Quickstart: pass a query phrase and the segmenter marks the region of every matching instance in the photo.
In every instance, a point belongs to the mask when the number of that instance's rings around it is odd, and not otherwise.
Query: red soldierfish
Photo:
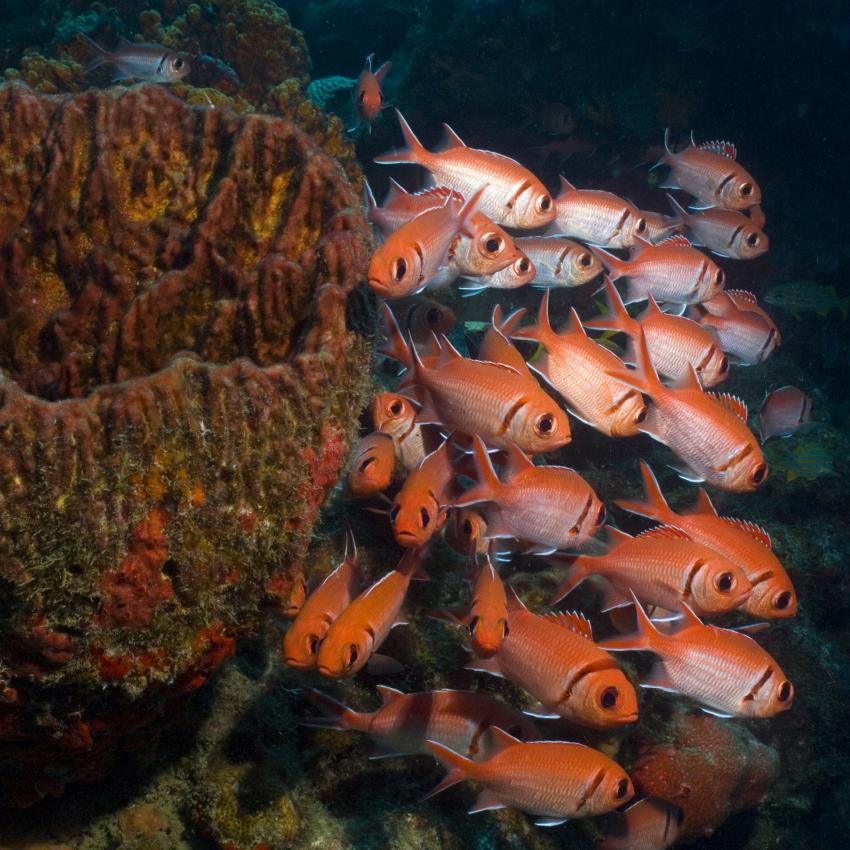
[[[493,567],[489,557],[485,556],[474,585],[472,602],[469,614],[468,624],[470,632],[472,649],[479,658],[490,658],[498,652],[507,632],[507,601],[505,587],[500,577]]]
[[[772,550],[770,537],[764,529],[747,521],[718,516],[707,493],[700,488],[698,502],[686,513],[676,513],[669,506],[650,467],[641,460],[641,470],[645,491],[644,502],[620,500],[615,503],[623,509],[663,524],[678,527],[696,541],[723,555],[742,568],[753,588],[752,593],[742,606],[742,610],[757,618],[780,618],[793,617],[797,611],[797,598],[789,576]]]
[[[370,54],[366,60],[365,66],[356,83],[353,92],[353,98],[358,117],[365,125],[371,125],[377,118],[382,110],[384,101],[381,83],[385,75],[391,68],[391,62],[385,62],[373,74],[372,65],[375,54]]]
[[[424,577],[419,568],[423,552],[416,549],[408,549],[395,569],[388,573],[353,600],[332,624],[320,646],[316,661],[319,672],[326,677],[338,679],[355,675],[373,656],[384,641],[393,627],[403,623],[400,615],[410,580],[415,575]]]
[[[430,209],[443,206],[447,201],[459,211],[463,207],[464,199],[461,194],[445,187],[434,187],[415,193],[408,192],[394,179],[390,178],[390,187],[382,206],[378,206],[368,181],[365,185],[366,218],[378,228],[384,236],[388,236],[422,213]]]
[[[635,244],[636,238],[645,236],[647,227],[645,219],[633,204],[607,191],[578,189],[561,176],[561,192],[555,200],[556,218],[554,228],[560,235],[577,239],[594,245],[616,249],[629,247]]]
[[[771,316],[760,306],[756,297],[752,292],[740,290],[726,290],[726,294],[730,297],[738,309],[755,313],[763,318],[769,327],[773,329],[777,347],[781,343],[782,339],[779,330]]]
[[[314,689],[306,690],[306,695],[326,716],[301,722],[306,726],[366,732],[378,746],[371,759],[430,752],[426,742],[435,741],[473,760],[489,757],[493,749],[492,728],[508,729],[512,735],[526,741],[539,739],[539,733],[532,721],[514,708],[488,695],[459,690],[437,690],[406,694],[385,685],[378,685],[377,689],[382,699],[382,706],[373,712],[357,712]]]
[[[703,246],[718,255],[735,259],[753,259],[765,253],[769,246],[768,236],[749,217],[735,210],[711,208],[691,213],[684,209],[672,196],[667,195],[670,205],[686,230],[686,235],[695,246]]]
[[[691,310],[691,314],[704,328],[708,329],[715,335],[722,350],[728,355],[732,362],[738,365],[756,365],[765,361],[777,348],[775,329],[755,312],[738,308],[732,298],[726,293],[721,293],[702,305],[695,305]]]
[[[791,436],[811,422],[812,407],[813,403],[811,397],[798,388],[791,386],[784,386],[768,394],[762,403],[759,414],[760,430],[762,442],[774,436],[787,437]]]
[[[467,555],[472,551],[479,555],[485,554],[490,546],[486,536],[487,523],[483,512],[475,508],[451,509],[444,530],[444,536],[446,541],[453,549],[461,554]]]
[[[392,311],[404,332],[410,335],[416,343],[425,344],[430,341],[431,333],[448,335],[455,326],[456,322],[456,316],[450,308],[430,298],[420,295],[415,295],[404,298],[394,299],[392,306]]]
[[[729,362],[712,334],[691,319],[664,313],[650,294],[647,309],[639,318],[633,318],[629,316],[616,289],[610,281],[606,281],[608,314],[595,317],[583,323],[586,328],[623,332],[633,339],[641,328],[645,335],[651,358],[659,373],[675,382],[686,378],[688,370],[692,366],[704,387],[712,387],[727,378],[729,373]],[[622,360],[628,363],[635,363],[634,345],[631,339]]]
[[[637,699],[633,687],[611,657],[593,643],[590,623],[579,614],[537,615],[528,610],[518,598],[512,588],[508,586],[508,631],[497,654],[490,659],[474,659],[466,667],[506,678],[523,688],[540,701],[543,716],[559,716],[585,726],[603,728],[631,723],[637,719]]]
[[[614,528],[608,528],[611,549],[603,556],[555,556],[549,559],[550,563],[567,565],[567,574],[564,582],[550,601],[552,605],[561,600],[590,575],[600,575],[610,584],[611,590],[606,597],[604,611],[630,604],[632,591],[642,603],[677,612],[682,602],[686,602],[703,616],[721,614],[740,607],[751,594],[752,587],[742,569],[733,562],[706,546],[695,542],[685,533],[676,528],[666,526],[653,529],[634,538]]]
[[[716,207],[735,210],[743,210],[761,203],[761,194],[759,186],[747,171],[736,160],[737,154],[734,144],[721,141],[709,141],[696,146],[692,136],[690,146],[675,154],[669,147],[669,129],[664,138],[665,154],[655,166],[668,165],[671,173],[660,188],[681,189],[696,197],[705,207]]]
[[[425,436],[421,427],[416,421],[416,410],[412,402],[403,396],[391,393],[379,393],[374,399],[371,409],[372,418],[377,430],[389,434],[393,439],[396,458],[408,472],[415,470],[421,463],[427,453]]]
[[[549,321],[549,306],[550,290],[546,290],[541,301],[537,326],[518,329],[511,333],[512,338],[531,340],[541,344],[546,351],[529,366],[537,372],[566,400],[571,413],[592,427],[610,436],[633,436],[639,433],[639,426],[646,414],[646,406],[639,393],[628,389],[611,377],[618,370],[625,374],[628,370],[617,356],[587,336],[575,310],[571,310],[568,326],[556,334]]]
[[[300,669],[310,669],[316,666],[317,653],[331,625],[349,604],[356,593],[359,580],[356,545],[349,531],[346,540],[346,552],[343,560],[306,599],[294,621],[284,636],[282,654],[288,666]]]
[[[579,287],[598,277],[603,271],[601,263],[586,247],[569,239],[554,236],[544,237],[521,237],[516,240],[517,247],[531,260],[537,272],[531,283],[535,288],[552,287]]]
[[[654,245],[639,237],[627,260],[623,260],[599,248],[592,248],[608,271],[612,282],[624,277],[628,279],[626,296],[623,300],[627,304],[646,300],[651,293],[658,302],[682,304],[698,303],[709,299],[724,289],[725,273],[707,256],[699,251],[682,235],[676,234]]]
[[[110,52],[88,37],[85,33],[78,31],[78,35],[98,54],[85,68],[86,73],[104,64],[112,64],[116,70],[113,82],[128,79],[161,83],[174,83],[185,77],[190,71],[189,61],[170,49],[156,43],[133,43],[120,36],[117,49]]]
[[[368,499],[387,489],[393,480],[396,464],[396,455],[394,442],[391,436],[382,432],[373,432],[360,440],[354,447],[348,477],[348,488],[353,497],[360,499]]]
[[[683,811],[668,801],[653,797],[641,800],[622,812],[612,812],[609,831],[605,840],[597,850],[666,850],[674,844],[678,838],[683,822]]]
[[[473,450],[478,483],[453,502],[453,508],[485,504],[488,539],[509,537],[531,543],[530,551],[543,554],[582,545],[596,533],[605,520],[605,507],[588,483],[574,470],[560,466],[536,466],[515,446],[509,446],[505,483],[497,476],[482,440],[475,436]]]
[[[444,125],[449,146],[440,152],[429,152],[423,147],[399,111],[395,110],[408,148],[395,153],[387,153],[375,159],[376,164],[408,163],[421,165],[431,172],[437,183],[458,191],[467,199],[484,185],[481,206],[481,211],[496,223],[504,226],[527,229],[545,226],[555,219],[555,208],[552,198],[543,185],[533,174],[513,159],[493,152],[467,147],[448,125]]]
[[[703,704],[708,712],[722,716],[755,717],[770,717],[789,708],[793,697],[793,687],[775,661],[757,642],[741,632],[705,625],[685,603],[681,624],[671,635],[659,631],[635,598],[638,630],[636,634],[602,641],[600,646],[613,651],[648,650],[660,657],[643,686],[685,695]]]
[[[637,368],[624,376],[617,371],[618,380],[648,395],[652,401],[645,419],[640,425],[640,430],[669,447],[686,464],[679,472],[686,480],[705,481],[721,489],[734,492],[751,492],[764,482],[768,474],[768,466],[754,435],[747,426],[747,412],[745,404],[734,396],[705,393],[692,368],[686,383],[673,387],[666,387],[659,378],[650,358],[645,338],[641,331],[636,338]]]
[[[475,781],[484,787],[469,813],[514,807],[538,816],[537,826],[556,826],[571,818],[597,815],[611,811],[631,798],[634,792],[630,779],[622,768],[602,753],[579,743],[549,741],[524,743],[498,728],[493,728],[494,752],[484,761],[474,762],[433,740],[427,745],[449,772],[429,796],[433,795],[463,780]]]
[[[465,284],[459,287],[463,297],[473,296],[489,288],[494,289],[516,289],[529,283],[535,278],[536,270],[534,264],[522,253],[514,262],[505,268],[491,274],[471,275],[465,276]]]

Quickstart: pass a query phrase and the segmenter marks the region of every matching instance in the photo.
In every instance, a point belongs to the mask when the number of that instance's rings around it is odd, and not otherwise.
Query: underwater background
[[[317,687],[361,711],[376,709],[378,682],[406,691],[470,688],[524,707],[530,700],[518,686],[465,669],[464,635],[427,615],[461,599],[465,559],[439,539],[427,555],[431,582],[413,587],[405,607],[409,624],[392,632],[383,649],[402,669],[335,683],[285,665],[279,649],[300,588],[313,586],[339,562],[350,525],[366,576],[379,578],[399,557],[386,517],[351,499],[343,478],[350,445],[371,428],[366,408],[377,391],[394,386],[397,369],[373,350],[381,334],[376,300],[364,283],[374,238],[361,213],[364,179],[382,199],[393,176],[412,192],[423,185],[421,168],[378,166],[373,159],[403,143],[393,109],[360,123],[350,96],[368,54],[393,65],[382,82],[384,102],[399,109],[430,150],[447,122],[468,145],[513,156],[555,193],[561,173],[576,185],[612,191],[642,208],[668,212],[654,164],[665,137],[729,140],[761,187],[770,251],[748,262],[721,259],[730,287],[757,293],[781,332],[782,343],[763,364],[735,367],[721,389],[746,401],[754,428],[766,393],[790,383],[813,398],[812,427],[763,445],[771,476],[756,493],[711,492],[720,514],[744,518],[766,529],[796,588],[800,611],[758,635],[796,688],[792,709],[769,719],[720,721],[667,694],[642,690],[637,728],[595,731],[560,721],[540,721],[548,738],[586,742],[628,767],[654,748],[692,828],[681,844],[704,850],[843,847],[850,806],[850,701],[848,304],[847,176],[850,25],[842,3],[470,2],[345,2],[7,0],[1,5],[0,232],[0,848],[271,850],[282,848],[592,848],[607,834],[604,815],[545,830],[516,808],[467,815],[473,796],[465,784],[423,802],[445,772],[430,755],[371,760],[366,735],[303,726],[316,712],[304,690]],[[648,459],[676,509],[693,504],[696,489],[667,467],[670,453],[644,435],[614,442],[573,419],[573,442],[556,456],[579,470],[608,505],[641,492],[638,458]],[[189,58],[190,73],[162,84],[117,81],[106,67],[84,70],[94,51],[79,34],[111,48],[120,39],[158,43]],[[528,287],[463,297],[455,287],[428,293],[458,316],[450,339],[465,356],[474,351],[495,304],[536,314],[541,292]],[[532,556],[518,556],[504,574],[539,608],[555,585]],[[593,308],[594,286],[551,293],[553,311]],[[583,587],[568,604],[599,618],[594,594]],[[618,527],[637,534],[647,523],[613,509]],[[647,667],[631,655],[617,658],[634,682]],[[769,294],[792,284],[786,304]]]

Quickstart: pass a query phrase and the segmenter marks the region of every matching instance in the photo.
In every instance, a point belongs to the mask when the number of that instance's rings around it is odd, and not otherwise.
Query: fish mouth
[[[419,543],[418,538],[413,532],[405,531],[396,531],[396,534],[395,534],[397,542],[401,545],[401,539],[410,540],[416,545]]]
[[[318,672],[325,677],[335,679],[340,678],[338,674],[337,674],[328,667],[324,665],[318,665]]]
[[[619,717],[615,721],[617,725],[624,725],[636,722],[638,719],[638,712],[634,711],[627,715],[623,715]]]
[[[314,666],[314,665],[310,663],[294,657],[289,656],[285,660],[287,666],[297,669],[308,669]]]

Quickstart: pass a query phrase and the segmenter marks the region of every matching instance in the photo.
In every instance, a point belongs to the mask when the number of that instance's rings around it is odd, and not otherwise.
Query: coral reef
[[[20,806],[60,792],[71,781],[97,779],[127,750],[149,745],[163,726],[180,716],[179,703],[232,654],[235,637],[253,630],[263,604],[281,604],[309,541],[312,523],[345,457],[368,381],[373,306],[358,290],[372,244],[355,197],[337,163],[287,120],[190,107],[158,86],[59,97],[40,96],[17,84],[0,87],[0,324],[0,496],[0,578],[2,703],[0,707],[0,802]]]

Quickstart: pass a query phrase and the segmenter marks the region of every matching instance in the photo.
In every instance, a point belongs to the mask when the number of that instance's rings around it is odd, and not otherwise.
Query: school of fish
[[[697,489],[695,506],[680,512],[670,507],[649,464],[635,455],[646,491],[641,502],[598,493],[581,472],[582,458],[571,446],[576,421],[617,442],[649,435],[672,452],[671,464],[686,481],[739,495],[757,490],[769,476],[761,442],[791,433],[810,421],[812,399],[792,386],[768,394],[760,413],[761,441],[752,433],[743,401],[714,390],[737,366],[762,364],[782,341],[777,326],[751,292],[726,288],[728,261],[754,260],[769,250],[759,185],[728,142],[689,143],[677,152],[666,132],[661,166],[671,214],[644,211],[610,192],[577,187],[563,177],[556,195],[519,161],[468,145],[446,124],[443,148],[429,151],[396,109],[404,147],[376,158],[376,163],[418,165],[428,173],[428,188],[410,191],[394,180],[381,206],[367,183],[364,208],[378,241],[368,271],[368,283],[381,299],[386,340],[379,353],[397,365],[369,407],[373,428],[351,452],[347,497],[381,514],[402,555],[374,578],[362,572],[350,531],[343,560],[304,600],[283,640],[283,659],[291,667],[337,681],[357,674],[390,675],[402,667],[379,652],[392,627],[404,624],[412,579],[425,579],[429,549],[442,538],[456,553],[469,591],[459,605],[429,612],[432,617],[466,633],[467,670],[504,678],[527,694],[522,710],[481,692],[445,689],[406,694],[379,684],[380,708],[354,712],[318,687],[305,692],[319,713],[307,725],[364,732],[374,740],[377,756],[432,754],[448,772],[429,796],[468,779],[480,790],[470,813],[512,807],[528,812],[541,827],[611,813],[606,848],[662,850],[676,842],[683,816],[673,802],[651,797],[634,803],[632,779],[609,755],[579,743],[548,738],[538,724],[562,720],[593,730],[617,729],[636,722],[642,710],[634,675],[618,665],[615,653],[644,650],[656,657],[655,668],[637,684],[667,692],[701,710],[727,718],[769,718],[792,707],[795,687],[755,637],[766,623],[729,627],[702,622],[731,616],[769,621],[796,616],[798,596],[766,530],[744,519],[720,516],[705,488]],[[598,641],[585,613],[534,610],[509,582],[512,562],[524,558],[553,569],[559,584],[548,604],[553,607],[586,581],[603,591],[596,612],[606,637]],[[474,355],[441,293],[454,286],[465,296],[527,285],[542,291],[535,320],[497,304],[488,322],[465,323],[482,331]],[[387,66],[372,74],[371,57],[354,91],[362,121],[374,123],[383,105],[380,83]],[[554,307],[555,293],[581,287],[604,293],[607,309],[595,312]],[[634,537],[615,527],[603,496],[627,515],[642,516],[656,524]],[[556,451],[578,468],[546,461]]]

